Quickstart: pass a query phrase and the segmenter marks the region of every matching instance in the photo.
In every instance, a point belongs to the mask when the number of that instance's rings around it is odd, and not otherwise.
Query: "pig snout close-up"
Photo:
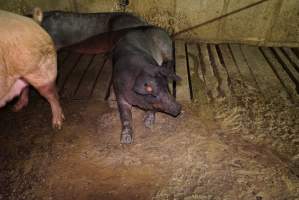
[[[129,144],[133,142],[132,114],[131,110],[133,105],[146,111],[144,122],[146,127],[152,127],[155,121],[155,113],[158,112],[169,114],[175,117],[179,115],[181,111],[181,106],[170,93],[168,86],[168,81],[178,81],[181,79],[175,74],[172,63],[172,56],[164,52],[167,48],[167,52],[172,52],[172,43],[164,41],[160,36],[161,29],[153,27],[142,30],[136,30],[129,32],[123,37],[119,41],[116,45],[113,51],[113,84],[121,120],[122,128],[120,140],[122,144]],[[160,39],[165,44],[165,48],[158,47],[162,44],[157,42],[157,39]],[[166,36],[163,31],[163,36]]]
[[[7,102],[20,95],[20,97],[14,108],[17,111],[22,109],[28,102],[28,85],[32,85],[50,104],[52,112],[52,123],[54,128],[61,128],[64,117],[59,101],[59,98],[56,89],[55,82],[57,74],[57,59],[55,47],[51,38],[38,24],[31,19],[5,11],[0,11],[0,77],[0,107],[5,106]]]

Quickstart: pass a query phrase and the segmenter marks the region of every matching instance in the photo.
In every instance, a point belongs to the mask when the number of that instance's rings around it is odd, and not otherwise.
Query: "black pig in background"
[[[78,43],[87,39],[93,36],[103,33],[125,29],[132,28],[149,25],[146,22],[134,15],[129,13],[118,12],[96,13],[80,13],[61,11],[52,11],[44,12],[39,8],[35,8],[33,12],[33,17],[49,34],[53,39],[57,50]]]

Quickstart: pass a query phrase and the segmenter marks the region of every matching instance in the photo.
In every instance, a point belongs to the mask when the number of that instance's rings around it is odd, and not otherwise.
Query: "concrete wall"
[[[207,25],[179,35],[178,38],[192,40],[198,40],[214,42],[240,42],[265,45],[278,45],[299,46],[299,0],[268,0],[268,1],[228,17]],[[157,0],[131,0],[127,10],[143,17],[151,23],[164,27],[171,33],[180,31],[226,13],[253,3],[259,0]],[[85,12],[120,11],[118,0],[0,0],[0,8],[20,13],[27,13],[31,11],[34,6],[39,6],[46,10],[51,10],[55,9]]]
[[[0,0],[0,9],[2,9],[12,11],[21,14],[25,14],[31,12],[33,8],[37,6],[42,8],[44,10],[64,10],[71,11],[90,12],[113,11],[119,9],[118,4],[118,0]]]
[[[278,45],[282,44],[290,46],[299,46],[299,0],[271,0],[228,17],[178,36],[185,39],[221,42],[242,42],[254,44],[269,45]],[[145,17],[149,21],[165,27],[176,32],[183,30],[224,14],[251,4],[259,0],[169,0],[146,0],[146,4],[144,0],[132,0],[130,7],[131,10]]]

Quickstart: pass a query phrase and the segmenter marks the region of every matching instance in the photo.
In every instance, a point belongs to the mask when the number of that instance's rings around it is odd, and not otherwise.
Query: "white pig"
[[[38,91],[50,104],[52,112],[52,123],[54,128],[61,128],[64,117],[60,104],[55,84],[57,73],[57,57],[53,42],[49,35],[35,22],[31,19],[26,17],[5,11],[0,10],[0,107],[3,107],[9,101],[15,97],[21,95],[14,108],[15,110],[19,110],[23,107],[27,105],[28,101],[27,94],[26,95],[28,84],[29,84],[36,88]]]

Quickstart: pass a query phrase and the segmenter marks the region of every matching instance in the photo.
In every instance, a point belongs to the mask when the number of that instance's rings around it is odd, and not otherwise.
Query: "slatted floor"
[[[234,44],[222,44],[186,43],[183,41],[175,41],[176,73],[182,77],[182,81],[178,84],[171,88],[178,101],[189,102],[199,100],[202,102],[209,102],[222,97],[228,97],[234,94],[234,89],[233,79],[256,89],[265,99],[270,98],[277,94],[283,96],[288,101],[295,103],[299,102],[299,60],[298,49],[271,47],[262,47]],[[86,55],[64,51],[61,51],[58,57],[58,67],[59,71],[58,82],[59,93],[63,99],[78,100],[87,100],[91,99],[100,100],[104,100],[109,93],[109,88],[112,72],[112,68],[111,63],[107,56],[102,54],[96,55]]]
[[[88,99],[104,100],[109,93],[108,87],[111,79],[112,73],[112,68],[111,63],[107,55],[103,54],[93,55],[87,55],[75,53],[67,51],[61,51],[58,56],[58,76],[57,83],[59,90],[60,95],[62,99],[79,100],[90,100]]]

